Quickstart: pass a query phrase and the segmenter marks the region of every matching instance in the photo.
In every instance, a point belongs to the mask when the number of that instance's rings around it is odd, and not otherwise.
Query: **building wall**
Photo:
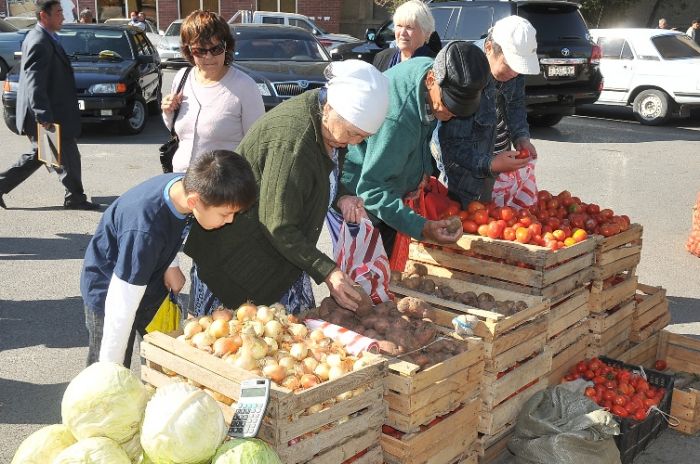
[[[297,13],[305,15],[311,18],[322,28],[330,32],[335,33],[340,32],[342,5],[342,0],[297,0]],[[349,2],[354,0],[345,0]]]
[[[340,32],[348,34],[358,38],[364,39],[366,28],[377,28],[391,16],[389,12],[384,8],[377,5],[371,0],[344,0],[342,6]]]

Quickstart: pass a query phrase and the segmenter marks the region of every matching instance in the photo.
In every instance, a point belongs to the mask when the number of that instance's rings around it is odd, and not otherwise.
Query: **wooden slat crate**
[[[589,309],[591,313],[598,313],[606,311],[614,307],[625,303],[632,299],[636,293],[638,277],[631,270],[621,274],[624,280],[620,282],[607,287],[603,280],[594,280],[591,285],[591,290],[589,302]]]
[[[517,391],[531,383],[545,376],[551,369],[551,364],[552,358],[551,353],[545,351],[519,365],[510,371],[499,377],[499,374],[485,371],[483,378],[481,394],[485,411],[489,411],[516,393]]]
[[[632,332],[630,336],[631,341],[639,343],[645,340],[662,329],[669,324],[671,319],[668,302],[666,295],[666,290],[660,287],[654,287],[640,283],[637,286],[637,292],[634,299],[636,303],[632,326]]]
[[[653,368],[655,362],[657,358],[657,354],[660,335],[657,333],[645,340],[638,343],[632,343],[629,349],[615,359],[617,359],[629,364],[640,365],[646,368]]]
[[[469,291],[479,294],[485,292],[491,294],[497,301],[523,301],[528,304],[528,308],[510,316],[505,316],[499,313],[482,309],[430,295],[403,287],[399,284],[390,284],[390,290],[398,295],[419,297],[429,303],[437,310],[435,322],[441,326],[451,328],[453,318],[457,315],[464,313],[473,315],[479,318],[479,322],[474,328],[474,335],[487,339],[491,339],[542,315],[549,309],[549,302],[540,296],[535,296],[467,282],[460,280],[428,275],[437,285],[450,285],[456,292],[463,293]]]
[[[363,454],[353,460],[353,464],[383,464],[383,453],[380,445],[376,445],[362,452]]]
[[[672,399],[671,414],[679,419],[680,424],[673,429],[686,434],[697,434],[700,430],[700,389],[698,385],[700,378],[700,337],[679,333],[674,333],[667,330],[662,330],[659,335],[659,347],[656,358],[665,360],[669,368],[675,371],[686,373],[691,375],[682,374],[682,380],[677,377]]]
[[[476,337],[465,337],[464,341],[468,347],[466,351],[421,371],[419,366],[410,362],[390,358],[388,362],[388,374],[386,380],[386,389],[384,398],[389,407],[385,423],[390,426],[405,433],[418,432],[421,425],[425,425],[437,417],[455,409],[479,392],[484,366],[484,354],[482,340]]]
[[[570,371],[571,367],[576,365],[576,363],[586,358],[588,347],[588,338],[586,333],[580,337],[572,344],[559,353],[553,356],[552,361],[552,367],[548,375],[548,384],[551,386],[557,385],[561,382],[563,377]]]
[[[621,307],[601,313],[590,314],[588,322],[590,334],[587,357],[605,355],[610,357],[614,357],[623,353],[629,346],[634,307],[634,301],[631,301]]]
[[[631,270],[639,264],[641,258],[643,226],[636,224],[632,224],[628,230],[619,234],[610,237],[600,238],[597,242],[595,253],[594,280],[603,280],[614,275],[627,270]]]
[[[448,464],[460,462],[469,455],[477,436],[477,425],[480,406],[480,400],[477,396],[469,400],[457,410],[435,424],[417,433],[408,434],[399,439],[386,434],[382,434],[381,442],[384,453],[384,461],[388,464]]]
[[[509,428],[514,425],[518,414],[527,400],[535,393],[544,389],[549,385],[545,377],[513,397],[508,399],[489,410],[483,407],[480,416],[478,429],[479,433],[490,435],[495,435]]]
[[[413,240],[409,246],[409,259],[437,268],[435,273],[431,269],[431,274],[450,278],[452,277],[494,287],[551,298],[571,292],[584,283],[590,281],[595,257],[596,238],[591,238],[573,246],[554,251],[542,247],[466,234],[454,245],[445,246],[429,245]]]
[[[476,450],[479,457],[479,464],[490,464],[497,461],[503,454],[507,452],[507,445],[513,433],[512,428],[511,428],[494,435],[480,435],[476,441]]]
[[[379,443],[381,428],[386,416],[386,408],[383,398],[388,361],[378,356],[373,356],[367,366],[337,379],[300,392],[294,392],[272,384],[266,415],[258,436],[273,446],[284,463],[337,464]],[[216,357],[176,340],[172,335],[155,332],[145,336],[141,346],[141,356],[146,359],[147,364],[141,368],[143,381],[157,387],[180,379],[165,375],[160,370],[165,368],[197,384],[235,401],[240,397],[240,381],[257,377],[253,373],[238,368]],[[335,403],[331,407],[314,414],[302,415],[307,408],[359,388],[365,391],[348,400]],[[230,405],[219,403],[228,423],[234,412]]]
[[[571,327],[588,318],[588,312],[589,291],[584,288],[580,288],[571,294],[558,301],[552,302],[550,310],[546,315],[547,321],[547,339],[549,340],[555,337]]]

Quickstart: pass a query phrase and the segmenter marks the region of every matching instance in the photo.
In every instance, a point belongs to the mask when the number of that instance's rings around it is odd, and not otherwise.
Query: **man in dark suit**
[[[22,155],[18,161],[7,171],[0,173],[0,207],[6,208],[2,196],[8,193],[34,173],[43,164],[38,160],[37,147],[37,122],[49,130],[55,124],[59,124],[61,129],[61,167],[56,170],[66,190],[64,205],[65,209],[90,210],[99,209],[99,205],[87,201],[83,188],[81,177],[81,162],[76,140],[80,133],[81,128],[74,76],[70,62],[58,40],[56,32],[60,30],[64,18],[60,0],[36,0],[38,22],[34,29],[28,32],[22,46],[22,56],[16,112],[17,128],[20,134],[26,134],[32,143],[32,151]]]

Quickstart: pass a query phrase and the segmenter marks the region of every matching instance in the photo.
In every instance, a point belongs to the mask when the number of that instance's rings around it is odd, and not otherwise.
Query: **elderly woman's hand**
[[[427,240],[440,244],[448,244],[455,243],[463,234],[463,230],[461,226],[453,233],[448,232],[448,227],[451,223],[451,221],[446,219],[447,220],[427,221],[425,224],[423,230],[423,237]]]
[[[344,195],[337,200],[337,204],[342,214],[345,221],[349,223],[359,223],[362,218],[368,218],[366,211],[364,207],[364,203],[361,198],[356,196]]]
[[[337,267],[326,277],[325,282],[329,289],[331,295],[337,302],[341,306],[347,309],[354,311],[357,309],[361,300],[361,296],[353,287],[354,282],[339,268]]]
[[[178,108],[182,101],[183,97],[182,93],[177,94],[171,94],[167,95],[162,98],[161,107],[162,111],[166,113],[170,113],[174,111]]]

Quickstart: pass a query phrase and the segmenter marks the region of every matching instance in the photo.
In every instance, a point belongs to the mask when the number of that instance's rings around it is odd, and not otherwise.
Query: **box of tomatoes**
[[[586,388],[585,394],[598,404],[610,410],[620,424],[620,435],[616,436],[615,440],[619,450],[622,464],[630,464],[660,432],[668,426],[666,418],[659,410],[666,414],[670,413],[674,381],[673,376],[601,356],[601,357],[582,361],[572,368],[572,374],[592,381],[596,386]]]

